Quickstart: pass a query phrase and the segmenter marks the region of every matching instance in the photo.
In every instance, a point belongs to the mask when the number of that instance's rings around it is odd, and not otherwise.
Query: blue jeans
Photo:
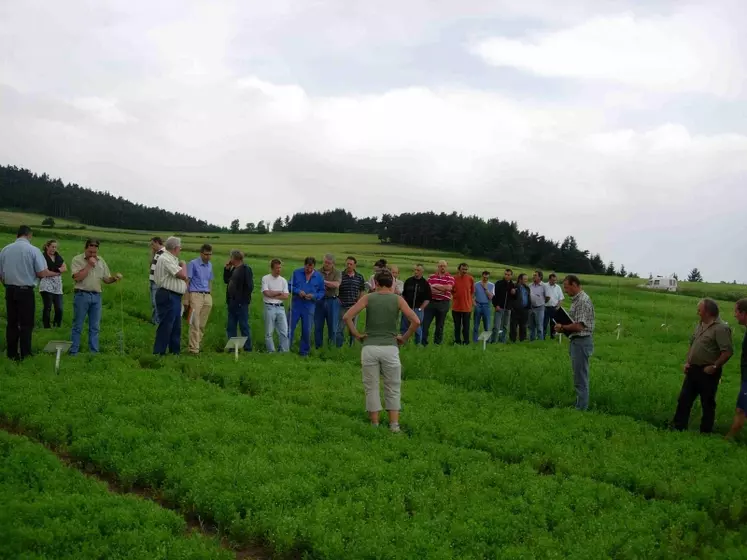
[[[158,325],[160,321],[158,312],[156,304],[156,293],[158,289],[157,285],[153,281],[149,281],[150,283],[150,292],[152,308],[152,324]]]
[[[328,334],[328,344],[332,344],[336,342],[339,318],[340,302],[338,298],[326,297],[321,300],[317,301],[314,317],[315,329],[315,345],[318,350],[323,344],[324,327],[326,322]]]
[[[156,304],[158,313],[160,320],[156,330],[156,335],[153,352],[156,355],[165,355],[168,349],[174,355],[180,354],[181,330],[181,307],[182,295],[160,288],[156,291]]]
[[[552,306],[546,306],[545,309],[544,321],[543,325],[545,337],[555,338],[554,324],[553,321],[555,317],[556,312],[556,308]]]
[[[284,306],[280,305],[273,305],[265,303],[264,308],[265,338],[265,344],[268,352],[274,352],[275,348],[273,336],[275,330],[278,334],[279,344],[281,352],[288,352],[289,348],[288,327],[287,318]]]
[[[543,327],[545,311],[545,306],[541,306],[537,307],[533,307],[530,311],[528,329],[529,327],[530,341],[534,341],[535,339],[544,340],[545,337]]]
[[[337,329],[336,344],[338,348],[342,347],[344,343],[344,334],[346,326],[345,321],[342,319],[344,315],[352,306],[348,307],[345,307],[341,305],[338,320]],[[349,345],[352,346],[355,339],[351,335],[349,338]],[[358,316],[353,318],[353,322],[357,329]]]
[[[491,303],[476,303],[474,310],[473,342],[478,343],[479,329],[482,320],[483,328],[486,331],[490,330],[490,320],[493,308]]]
[[[90,352],[94,354],[99,352],[99,337],[102,308],[100,293],[76,291],[74,295],[73,308],[72,346],[70,348],[69,353],[73,355],[77,354],[80,349],[82,329],[87,315],[88,319],[88,340]]]
[[[226,332],[229,339],[237,336],[237,324],[242,336],[247,339],[242,349],[247,352],[252,351],[251,329],[249,323],[249,304],[244,302],[229,301],[227,308],[227,321]]]
[[[589,361],[594,349],[592,336],[586,336],[584,337],[575,337],[570,340],[569,351],[574,378],[574,386],[576,393],[576,409],[581,410],[587,410],[589,402]]]
[[[421,343],[422,337],[423,326],[424,312],[418,309],[413,309],[414,312],[421,322],[420,326],[417,329],[414,334],[415,344],[417,345]],[[410,323],[407,319],[403,314],[401,318],[401,322],[400,326],[401,334],[404,334],[409,328]]]
[[[490,341],[492,343],[498,342],[503,343],[507,342],[510,323],[511,312],[505,308],[494,312],[492,334]]]
[[[294,340],[295,329],[299,319],[301,322],[301,336],[299,352],[300,356],[307,356],[311,349],[311,335],[312,325],[314,318],[316,303],[307,301],[293,300],[292,305],[290,324],[290,340]]]

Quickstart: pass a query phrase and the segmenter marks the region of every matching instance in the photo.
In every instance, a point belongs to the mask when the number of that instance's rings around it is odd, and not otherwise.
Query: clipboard
[[[574,323],[574,322],[570,317],[566,311],[562,307],[558,307],[555,311],[553,322],[556,324],[564,325],[568,325]]]

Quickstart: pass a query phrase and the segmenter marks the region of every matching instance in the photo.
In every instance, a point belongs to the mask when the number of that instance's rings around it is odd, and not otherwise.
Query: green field
[[[221,352],[225,342],[224,285],[216,281],[213,309],[201,357],[153,357],[148,284],[148,238],[155,233],[55,228],[35,235],[37,245],[52,236],[60,238],[60,251],[68,261],[82,249],[81,238],[91,233],[103,239],[100,254],[125,281],[105,287],[100,356],[81,355],[64,358],[59,376],[54,374],[52,356],[38,355],[19,365],[0,360],[0,419],[5,430],[25,434],[30,440],[0,434],[0,495],[8,506],[0,516],[0,558],[219,558],[251,546],[275,558],[747,558],[747,478],[740,476],[747,461],[747,447],[696,433],[700,408],[694,407],[691,433],[669,431],[682,378],[681,366],[695,321],[698,296],[716,295],[739,348],[743,330],[734,324],[732,300],[747,294],[745,286],[684,284],[680,296],[636,289],[641,280],[594,277],[584,279],[597,311],[595,350],[591,365],[591,410],[576,413],[566,341],[487,346],[403,347],[403,434],[373,430],[366,421],[358,347],[314,351],[310,359],[265,353],[257,286],[251,319],[255,352],[238,360]],[[230,248],[244,249],[258,281],[273,256],[285,259],[285,276],[308,255],[355,255],[365,276],[379,256],[399,265],[405,277],[416,261],[430,269],[443,257],[453,266],[466,259],[476,274],[485,267],[498,277],[503,265],[379,243],[372,235],[290,234],[183,236],[183,258],[192,258],[203,241],[213,243],[218,274]],[[722,435],[729,427],[739,384],[738,355],[726,366],[718,397],[716,429]],[[70,338],[73,282],[67,276],[63,329],[35,332],[35,351],[50,340]],[[115,483],[120,491],[157,496],[157,504],[115,493],[75,471],[81,465]],[[186,530],[185,518],[216,528],[224,543]],[[67,459],[61,464],[42,443]],[[0,214],[0,222],[13,226],[16,222]],[[3,246],[14,237],[3,233]],[[453,338],[447,322],[446,343]]]

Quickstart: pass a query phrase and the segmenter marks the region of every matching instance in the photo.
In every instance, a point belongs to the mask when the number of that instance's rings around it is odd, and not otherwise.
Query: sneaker
[[[398,423],[394,424],[392,424],[390,425],[390,429],[391,433],[399,433],[401,432],[400,427]]]
[[[371,422],[371,426],[375,428],[377,428],[381,425],[379,423],[375,423]]]

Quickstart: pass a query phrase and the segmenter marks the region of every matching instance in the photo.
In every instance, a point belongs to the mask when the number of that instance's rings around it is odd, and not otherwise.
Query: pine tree
[[[690,282],[703,282],[703,279],[701,274],[698,268],[693,268],[688,277],[687,281]]]

